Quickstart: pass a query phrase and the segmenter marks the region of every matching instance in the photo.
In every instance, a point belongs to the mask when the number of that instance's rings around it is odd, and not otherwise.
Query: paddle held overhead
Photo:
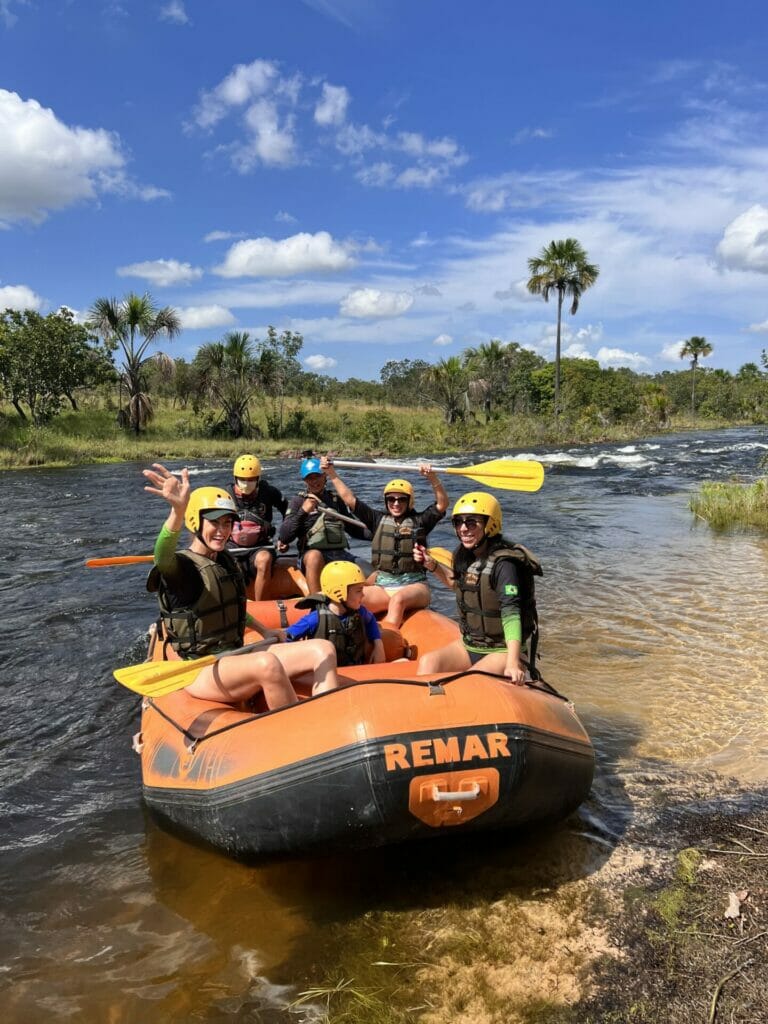
[[[465,476],[489,488],[535,492],[541,488],[544,478],[544,468],[540,462],[532,460],[499,459],[465,467],[452,467],[434,466],[435,471],[444,474]],[[334,466],[342,468],[392,471],[396,472],[419,472],[418,465],[392,463],[344,461],[333,459]]]

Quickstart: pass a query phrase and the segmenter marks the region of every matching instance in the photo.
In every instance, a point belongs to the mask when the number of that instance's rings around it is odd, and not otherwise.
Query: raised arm
[[[441,514],[445,513],[448,507],[449,501],[447,493],[440,479],[437,474],[432,468],[431,464],[421,463],[419,466],[419,471],[430,483],[433,489],[436,507]]]
[[[333,486],[336,492],[349,510],[354,511],[357,503],[356,497],[354,493],[337,474],[330,456],[322,456],[320,462],[321,471],[325,473],[327,479]]]

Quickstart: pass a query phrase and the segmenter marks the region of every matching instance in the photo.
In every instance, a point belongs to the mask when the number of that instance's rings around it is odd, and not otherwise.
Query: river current
[[[294,991],[292,958],[299,938],[306,949],[327,919],[354,920],[376,903],[369,877],[375,869],[381,892],[396,889],[406,854],[398,850],[338,862],[248,868],[165,834],[146,814],[141,803],[139,764],[129,745],[138,719],[138,700],[112,680],[112,668],[141,660],[155,605],[144,589],[145,565],[86,570],[87,557],[149,553],[166,507],[144,492],[140,464],[3,473],[6,551],[0,571],[4,721],[0,742],[1,864],[0,985],[5,1019],[17,1024],[45,1020],[135,1022],[255,1020],[275,1023],[302,1018],[284,1008]],[[548,471],[540,493],[497,492],[504,511],[504,534],[529,546],[543,561],[545,576],[538,586],[543,675],[573,700],[599,754],[593,796],[563,830],[584,837],[581,861],[589,873],[591,833],[603,853],[635,811],[620,783],[634,772],[661,765],[666,773],[714,772],[747,790],[768,785],[768,658],[764,636],[768,602],[768,538],[749,530],[717,534],[688,511],[689,492],[703,479],[755,479],[768,446],[764,428],[660,436],[631,444],[475,454],[469,459],[435,458],[436,468],[510,455],[541,459]],[[386,474],[348,470],[342,474],[362,499],[378,503]],[[298,488],[297,464],[267,460],[264,475],[289,495]],[[198,461],[191,468],[195,485],[228,483],[228,462]],[[443,477],[452,500],[477,486],[460,475]],[[469,869],[485,855],[480,841],[457,854]],[[441,524],[430,537],[433,545],[453,546],[450,526]],[[435,589],[434,607],[451,614],[452,596]],[[417,482],[417,507],[427,503],[430,489]]]

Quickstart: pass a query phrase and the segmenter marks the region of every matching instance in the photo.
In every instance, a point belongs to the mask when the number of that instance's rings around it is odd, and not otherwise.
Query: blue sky
[[[528,259],[554,238],[577,237],[602,272],[574,317],[567,317],[564,353],[645,371],[681,368],[679,342],[694,334],[706,336],[715,349],[705,364],[735,370],[768,346],[768,19],[764,2],[566,3],[554,0],[544,7],[489,0],[474,4],[439,0],[0,0],[0,305],[49,311],[67,305],[83,316],[96,297],[150,291],[156,302],[180,310],[185,331],[166,351],[190,358],[198,346],[236,328],[262,338],[267,324],[302,332],[305,369],[375,379],[389,359],[420,358],[433,362],[495,337],[523,344],[552,359],[555,308],[525,291]]]

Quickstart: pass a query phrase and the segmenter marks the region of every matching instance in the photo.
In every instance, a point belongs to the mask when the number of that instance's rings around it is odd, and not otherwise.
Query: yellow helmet
[[[186,527],[193,533],[197,533],[200,528],[201,517],[207,513],[218,513],[217,518],[222,515],[232,515],[236,520],[240,519],[236,504],[228,492],[216,487],[211,486],[194,489],[190,496],[184,518]]]
[[[475,514],[487,517],[487,521],[484,534],[489,537],[495,536],[501,533],[502,525],[502,511],[498,500],[492,495],[486,492],[469,492],[461,497],[454,506],[451,516]]]
[[[414,490],[411,483],[403,479],[393,479],[385,485],[383,492],[385,503],[388,494],[395,493],[402,494],[406,494],[408,498],[407,510],[412,510],[414,506]]]
[[[258,458],[250,454],[244,454],[236,459],[233,470],[233,476],[237,479],[256,479],[260,477],[261,473],[261,464]]]
[[[344,603],[346,600],[349,586],[365,582],[365,577],[359,566],[349,561],[334,561],[325,565],[321,572],[320,579],[321,592],[331,600]]]

